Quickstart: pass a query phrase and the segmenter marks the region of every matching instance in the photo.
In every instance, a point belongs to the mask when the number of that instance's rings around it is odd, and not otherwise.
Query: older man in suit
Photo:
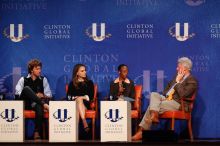
[[[193,93],[197,90],[198,86],[197,80],[191,75],[192,63],[190,59],[186,57],[183,57],[178,59],[177,69],[177,74],[174,78],[174,79],[170,81],[164,90],[162,94],[162,95],[158,93],[154,92],[151,93],[150,98],[150,102],[146,112],[140,124],[139,125],[140,127],[138,131],[132,138],[132,140],[138,140],[142,139],[142,130],[150,130],[151,124],[154,123],[159,123],[159,118],[158,120],[159,114],[160,114],[166,111],[175,110],[179,110],[180,106],[180,100],[182,97],[189,98],[191,97]],[[186,111],[188,110],[189,104],[185,102],[186,106]]]

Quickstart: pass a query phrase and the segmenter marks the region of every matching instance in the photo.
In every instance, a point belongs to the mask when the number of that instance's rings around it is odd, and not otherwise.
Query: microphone
[[[110,96],[109,100],[110,99],[111,102],[113,100],[113,96]]]
[[[125,88],[125,83],[126,82],[122,81],[122,87]]]

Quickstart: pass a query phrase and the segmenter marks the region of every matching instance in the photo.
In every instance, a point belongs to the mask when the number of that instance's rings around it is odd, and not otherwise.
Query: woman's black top
[[[68,96],[72,97],[75,96],[73,97],[78,96],[83,96],[88,95],[89,97],[89,101],[83,100],[84,104],[87,108],[88,109],[90,109],[90,103],[92,99],[93,101],[94,95],[94,85],[92,81],[90,80],[82,82],[80,82],[78,84],[78,88],[73,85],[73,81],[70,82],[68,88],[67,94],[66,96],[67,100],[73,100],[71,99],[73,98],[69,99]]]

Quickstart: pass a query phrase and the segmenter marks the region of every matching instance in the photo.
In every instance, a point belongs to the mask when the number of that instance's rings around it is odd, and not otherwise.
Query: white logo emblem
[[[11,39],[11,41],[15,42],[19,42],[23,40],[24,39],[29,37],[29,35],[27,34],[23,36],[23,25],[22,24],[18,24],[18,35],[19,36],[15,37],[15,28],[14,24],[10,24],[10,29],[9,27],[5,28],[3,32],[4,36],[10,39]],[[8,31],[9,28],[9,33]]]
[[[92,27],[90,27],[86,29],[86,35],[93,39],[95,41],[102,41],[106,38],[112,37],[111,36],[111,34],[107,34],[107,36],[105,30],[106,30],[105,23],[101,23],[101,25],[97,25],[96,23],[92,23]],[[100,27],[100,36],[97,36],[97,27]],[[90,30],[92,28],[92,33],[91,35],[91,30]]]
[[[169,34],[173,37],[174,37],[179,41],[186,41],[186,40],[195,36],[195,33],[193,33],[189,34],[189,25],[188,23],[184,23],[184,32],[182,37],[180,34],[180,25],[181,27],[180,23],[176,23],[175,26],[170,27],[169,30]],[[175,28],[175,33],[173,33],[173,29]]]
[[[206,0],[185,0],[186,1],[184,2],[190,6],[198,6],[206,2],[204,1]]]

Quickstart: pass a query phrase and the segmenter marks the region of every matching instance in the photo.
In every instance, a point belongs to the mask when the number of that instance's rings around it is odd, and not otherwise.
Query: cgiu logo
[[[93,39],[95,41],[102,41],[106,38],[112,37],[111,36],[111,34],[107,34],[106,36],[106,30],[105,23],[101,23],[101,25],[97,25],[96,23],[92,23],[92,27],[89,27],[86,29],[86,35]],[[100,27],[100,36],[97,35],[97,27]],[[92,31],[91,29],[92,28]]]
[[[1,112],[0,116],[2,116],[0,117],[8,122],[12,122],[19,118],[20,117],[16,116],[16,114],[15,109],[6,109],[2,112]]]
[[[110,109],[108,109],[110,110],[105,113],[105,118],[110,120],[112,122],[116,122],[122,119],[123,118],[120,114],[119,109],[114,109],[116,110]]]
[[[58,122],[65,122],[73,117],[68,117],[68,114],[67,109],[62,109],[64,110],[59,109],[53,113],[53,117],[58,120],[60,121]]]
[[[184,23],[183,29],[184,27],[183,37],[180,33],[180,27],[181,27],[180,23],[176,23],[175,26],[170,27],[169,30],[169,34],[173,37],[177,37],[175,38],[179,41],[185,41],[189,39],[190,38],[194,37],[195,35],[195,33],[193,33],[189,34],[189,25],[188,23]],[[174,31],[174,27],[175,29],[175,34]]]
[[[14,27],[16,26],[14,24],[10,24],[10,27],[6,27],[3,32],[4,36],[10,39],[11,39],[11,41],[15,42],[19,42],[23,40],[24,39],[29,37],[29,35],[27,34],[23,36],[23,24],[18,24],[18,27]],[[15,28],[19,28],[18,29],[18,32],[17,30],[18,35],[16,38],[15,33]]]

